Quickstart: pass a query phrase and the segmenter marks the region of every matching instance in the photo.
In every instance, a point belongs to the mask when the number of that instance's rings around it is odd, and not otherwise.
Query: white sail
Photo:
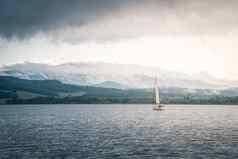
[[[155,80],[155,88],[154,86],[155,92],[155,104],[158,104],[159,106],[160,102],[159,89],[157,78]]]

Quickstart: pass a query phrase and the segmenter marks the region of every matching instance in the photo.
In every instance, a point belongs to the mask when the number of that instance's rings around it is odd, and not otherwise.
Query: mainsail
[[[155,87],[154,85],[155,93],[155,104],[159,105],[160,103],[159,89],[157,77],[155,80]]]

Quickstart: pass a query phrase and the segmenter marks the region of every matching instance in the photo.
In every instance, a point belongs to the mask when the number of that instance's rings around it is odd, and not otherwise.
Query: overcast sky
[[[196,73],[201,71],[205,71],[217,77],[234,79],[238,81],[238,63],[236,59],[238,59],[238,29],[238,1],[234,0],[0,0],[0,65],[23,62],[25,61],[55,64],[69,62],[92,61],[98,61],[158,66],[167,69],[187,73]]]

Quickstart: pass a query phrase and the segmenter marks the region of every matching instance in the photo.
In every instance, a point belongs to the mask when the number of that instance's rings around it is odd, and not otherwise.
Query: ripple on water
[[[0,158],[116,158],[217,158],[238,158],[238,106],[173,106],[166,106],[164,111],[159,112],[153,111],[151,105],[27,105],[15,106],[0,106]]]

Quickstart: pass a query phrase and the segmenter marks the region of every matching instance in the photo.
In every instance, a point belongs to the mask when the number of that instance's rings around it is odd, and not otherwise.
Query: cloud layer
[[[56,39],[72,42],[76,42],[86,40],[97,40],[101,41],[110,40],[115,40],[123,38],[129,38],[137,36],[173,34],[171,35],[186,34],[192,35],[197,34],[228,34],[236,32],[236,27],[238,27],[238,1],[232,0],[227,1],[223,0],[209,0],[205,1],[189,0],[114,0],[19,0],[0,0],[0,37],[10,39],[14,37],[21,39],[31,37],[38,33],[43,33]]]
[[[2,0],[0,2],[0,32],[1,36],[8,38],[13,36],[24,37],[30,36],[35,33],[40,32],[50,31],[68,26],[75,26],[79,27],[92,21],[93,21],[99,17],[103,16],[104,13],[109,12],[115,8],[118,8],[124,0],[121,1],[111,0],[56,0]]]

